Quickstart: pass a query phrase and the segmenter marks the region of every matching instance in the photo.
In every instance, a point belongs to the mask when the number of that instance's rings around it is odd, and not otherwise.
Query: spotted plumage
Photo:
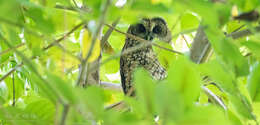
[[[122,54],[120,58],[120,71],[122,87],[125,94],[128,94],[131,88],[133,88],[133,71],[138,67],[142,67],[149,72],[152,77],[156,80],[160,80],[165,78],[167,76],[167,72],[166,71],[160,63],[157,58],[157,56],[153,50],[151,45],[148,46],[144,47],[143,47],[126,54]],[[128,29],[127,34],[131,34],[146,40],[150,42],[155,38],[158,38],[164,41],[170,41],[171,39],[171,34],[169,30],[165,21],[161,18],[156,17],[151,19],[147,18],[142,19],[139,23],[131,25]],[[140,41],[126,37],[125,44],[122,50],[122,53],[126,51],[126,50],[130,48],[135,47],[141,43],[141,41]],[[128,95],[134,95],[134,92],[132,92]]]

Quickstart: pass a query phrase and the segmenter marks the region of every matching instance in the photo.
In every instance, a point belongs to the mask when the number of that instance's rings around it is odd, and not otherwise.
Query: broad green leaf
[[[0,16],[1,18],[7,20],[7,22],[6,22],[2,20],[1,24],[2,23],[5,22],[4,24],[8,23],[8,21],[16,23],[22,23],[23,21],[22,13],[21,8],[20,1],[15,0],[11,0],[5,1],[7,0],[1,0],[0,3],[0,12],[1,10]]]
[[[227,23],[227,33],[231,33],[238,30],[240,28],[242,28],[240,27],[244,24],[242,24],[237,21],[231,21]]]
[[[233,43],[232,43],[231,39],[228,39],[223,36],[223,34],[221,34],[219,30],[215,30],[210,28],[211,29],[206,29],[206,33],[215,51],[220,58],[221,59],[224,61],[227,69],[232,71],[233,72],[234,72],[236,77],[249,75],[248,74],[249,72],[249,65],[247,61],[242,55],[240,52],[239,48]]]
[[[136,89],[136,96],[137,94],[139,101],[140,99],[140,103],[143,107],[143,109],[148,116],[150,113],[151,117],[154,113],[154,102],[155,86],[155,82],[151,77],[149,73],[143,69],[140,69],[136,71],[134,75],[134,86]]]
[[[250,94],[252,100],[255,101],[260,101],[260,95],[259,91],[260,87],[259,82],[260,84],[260,65],[258,61],[257,63],[252,66],[252,69],[248,77],[247,84],[247,88]]]
[[[51,19],[50,18],[45,16],[45,12],[41,8],[37,7],[30,7],[25,13],[25,15],[29,17],[34,21],[35,25],[35,26],[31,21],[29,25],[30,25],[43,32],[44,33],[50,34],[54,32],[55,30],[54,25]]]
[[[166,121],[167,121],[166,123],[173,121],[177,121],[181,119],[183,117],[185,117],[184,110],[185,112],[185,105],[184,100],[182,95],[181,94],[183,93],[179,93],[175,90],[173,89],[171,84],[164,81],[165,82],[161,82],[156,86],[155,93],[155,106],[156,112],[159,116],[161,120]]]
[[[227,111],[228,119],[231,121],[232,125],[243,125],[240,119],[239,118],[239,117],[229,110]]]
[[[104,107],[105,95],[103,90],[99,88],[94,86],[92,86],[88,87],[85,91],[80,91],[77,93],[79,97],[82,97],[81,103],[83,103],[83,109],[86,109],[84,110],[92,113],[94,118],[98,119],[103,118],[104,112]],[[79,93],[80,92],[82,93]],[[96,101],[93,101],[94,100]]]
[[[170,66],[167,79],[169,83],[175,90],[177,92],[181,95],[184,101],[185,105],[189,107],[189,106],[193,105],[193,102],[198,98],[200,90],[200,79],[199,72],[196,71],[196,65],[191,62],[185,58],[184,57],[180,57],[179,59],[173,62]]]
[[[198,106],[194,107],[188,111],[183,119],[184,120],[182,120],[178,122],[178,125],[231,125],[230,121],[226,118],[224,112],[222,111],[218,108],[210,105],[211,106]]]
[[[45,82],[49,82],[50,86],[61,96],[59,97],[63,97],[64,100],[69,102],[73,104],[77,102],[76,101],[77,95],[76,97],[73,91],[74,90],[72,84],[69,83],[64,80],[60,77],[59,77],[56,75],[48,71],[46,71],[47,76],[48,80],[48,81]]]
[[[54,122],[55,114],[56,111],[55,106],[50,100],[46,99],[40,99],[36,101],[30,103],[26,106],[25,111],[32,114],[33,115],[34,115],[40,120],[51,123],[52,122]]]
[[[254,120],[255,118],[255,117],[252,111],[253,110],[251,105],[245,96],[244,96],[240,94],[235,94],[237,95],[229,95],[229,99],[231,103],[230,104],[232,108],[234,108],[237,113],[241,116],[242,116],[247,119]]]
[[[199,21],[197,17],[191,13],[184,13],[186,14],[182,15],[181,20],[181,29],[184,30],[188,30],[193,29],[198,27],[199,23]]]
[[[119,68],[120,64],[119,63],[119,59],[114,59],[112,60],[111,60],[107,62],[102,65],[101,66],[101,70],[106,74],[110,74],[119,72]],[[111,57],[107,54],[102,54],[102,60],[106,60]]]

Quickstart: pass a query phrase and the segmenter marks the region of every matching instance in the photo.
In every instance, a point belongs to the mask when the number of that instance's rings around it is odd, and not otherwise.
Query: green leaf
[[[173,89],[171,84],[164,81],[165,82],[161,82],[156,86],[155,93],[155,104],[156,114],[158,114],[162,120],[170,122],[171,121],[177,121],[181,119],[183,118],[181,117],[185,117],[184,110],[185,112],[185,106],[184,99],[182,98],[183,96],[175,90]]]
[[[92,86],[88,87],[85,91],[78,91],[82,93],[76,93],[81,97],[85,99],[80,100],[83,104],[84,107],[82,108],[86,111],[93,113],[94,117],[94,118],[99,119],[103,118],[104,114],[104,107],[105,95],[103,90],[99,88],[94,86]]]
[[[192,105],[194,101],[198,98],[200,91],[200,76],[198,72],[197,73],[196,65],[191,62],[185,58],[184,57],[180,57],[180,58],[171,64],[168,72],[168,76],[167,79],[169,83],[177,92],[181,94],[184,100],[185,105],[189,107],[190,106]]]
[[[137,69],[134,75],[134,86],[136,89],[136,93],[140,101],[140,103],[143,107],[144,112],[151,115],[151,117],[153,113],[154,115],[154,100],[155,86],[155,82],[151,77],[149,73],[143,69]]]
[[[54,122],[55,114],[56,111],[55,106],[50,100],[46,99],[42,99],[44,98],[40,99],[37,99],[39,100],[30,103],[26,106],[25,111],[32,114],[36,115],[37,118],[44,121],[51,123],[53,123]]]
[[[243,24],[239,23],[239,21],[234,21],[236,20],[232,21],[231,21],[227,23],[227,33],[231,33],[238,30]]]
[[[232,108],[234,108],[237,113],[245,118],[252,120],[256,119],[255,118],[255,117],[252,111],[252,107],[250,103],[249,102],[246,97],[240,94],[236,94],[238,95],[233,95],[229,96],[229,97],[231,104]]]
[[[225,38],[223,34],[218,30],[216,30],[209,28],[211,29],[206,29],[206,31],[208,38],[217,54],[224,62],[226,66],[225,68],[226,68],[234,72],[236,77],[249,75],[248,74],[249,72],[249,66],[248,61],[244,58],[240,52],[239,48],[233,43],[232,43],[231,39],[229,39]]]
[[[72,84],[69,83],[62,79],[56,75],[48,71],[46,71],[47,76],[48,80],[49,83],[47,84],[50,84],[54,90],[58,93],[67,101],[68,101],[73,104],[76,103],[76,97],[74,93],[72,88],[73,88]]]
[[[191,13],[184,13],[186,14],[182,15],[181,20],[181,29],[184,30],[188,30],[193,29],[198,27],[199,23],[199,21],[197,17]]]
[[[212,106],[198,106],[194,107],[190,110],[187,113],[183,118],[184,119],[178,122],[178,125],[231,125],[230,122],[225,116],[224,112],[219,109],[219,108]]]
[[[201,65],[200,66],[200,71],[204,74],[202,75],[206,75],[213,79],[213,80],[217,82],[218,85],[226,92],[232,94],[236,93],[237,91],[233,83],[234,75],[232,74],[228,71],[224,70],[223,66],[216,61],[212,61],[205,63]]]
[[[260,84],[259,86],[260,80],[260,65],[258,61],[257,63],[256,63],[252,66],[252,70],[249,75],[248,77],[247,84],[247,88],[251,97],[253,101],[260,101]]]
[[[54,32],[55,31],[54,26],[51,19],[45,16],[45,14],[43,10],[44,9],[42,9],[38,7],[31,7],[26,11],[25,15],[29,17],[33,20],[35,24],[35,28],[45,33],[49,34]],[[30,24],[30,25],[34,27],[34,25],[31,21]]]

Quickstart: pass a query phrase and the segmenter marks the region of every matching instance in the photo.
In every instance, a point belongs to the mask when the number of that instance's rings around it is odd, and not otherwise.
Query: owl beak
[[[150,40],[149,41],[153,40],[153,37],[151,32],[148,32],[147,37],[146,35],[146,40]]]

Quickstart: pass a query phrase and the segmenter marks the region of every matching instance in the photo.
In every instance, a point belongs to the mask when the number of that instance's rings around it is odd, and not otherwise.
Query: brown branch
[[[15,80],[14,76],[15,78],[14,74],[14,72],[12,76],[14,77],[12,77],[13,89],[13,101],[12,106],[15,106]]]
[[[8,52],[13,50],[15,48],[16,49],[21,47],[25,45],[25,43],[22,43],[12,48],[9,48],[1,52],[0,51],[0,56],[1,56],[6,53],[8,53]]]
[[[198,64],[199,64],[206,61],[207,57],[207,55],[208,57],[211,50],[211,46],[205,33],[204,30],[203,26],[200,24],[197,30],[196,36],[195,37],[192,43],[190,50],[190,59],[194,62]]]
[[[69,111],[70,106],[68,104],[64,104],[64,108],[62,113],[62,117],[61,120],[60,125],[65,125],[66,121],[66,118]]]

